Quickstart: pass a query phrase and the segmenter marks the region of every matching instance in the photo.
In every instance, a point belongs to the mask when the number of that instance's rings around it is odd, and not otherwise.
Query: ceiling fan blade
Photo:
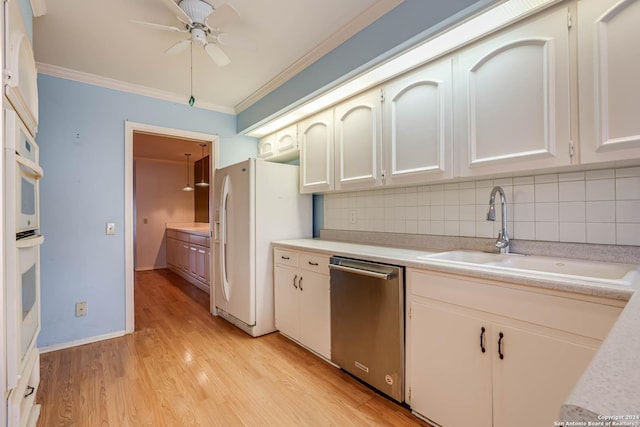
[[[131,22],[136,24],[145,26],[151,28],[168,31],[175,32],[188,32],[188,30],[179,28],[174,26],[169,26],[165,25],[146,22],[142,21],[133,20],[129,22]]]
[[[191,43],[191,39],[186,39],[177,42],[166,50],[165,51],[166,54],[177,54],[187,49]]]
[[[189,23],[193,22],[186,12],[173,0],[162,0],[162,1],[181,21],[185,21]]]
[[[230,25],[234,23],[238,20],[240,16],[236,10],[230,5],[225,3],[220,6],[214,9],[205,19],[205,23],[209,28],[216,29],[222,28],[226,26]]]
[[[255,40],[245,37],[237,35],[226,33],[219,33],[215,38],[221,45],[228,46],[237,47],[245,49],[254,51],[258,49],[258,44]]]
[[[220,67],[227,65],[231,62],[229,57],[226,54],[219,46],[213,43],[209,43],[204,46],[206,52],[213,61]]]

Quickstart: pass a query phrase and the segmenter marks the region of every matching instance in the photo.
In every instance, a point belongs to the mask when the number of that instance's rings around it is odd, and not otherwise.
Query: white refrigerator
[[[254,337],[275,331],[272,241],[296,238],[308,238],[312,236],[312,196],[299,194],[299,166],[269,162],[253,158],[215,171],[214,230],[215,278],[211,304],[212,314],[220,316]]]

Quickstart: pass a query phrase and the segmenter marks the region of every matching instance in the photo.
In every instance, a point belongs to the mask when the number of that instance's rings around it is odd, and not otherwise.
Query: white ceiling
[[[231,112],[241,110],[268,92],[398,4],[401,0],[276,0],[266,1],[244,0],[228,0],[239,13],[241,19],[224,31],[250,38],[258,42],[258,50],[251,51],[225,46],[224,50],[232,61],[228,66],[218,67],[208,58],[200,45],[193,45],[193,92],[197,106]],[[34,51],[40,70],[50,74],[60,73],[68,76],[78,72],[154,90],[160,93],[175,96],[186,103],[191,94],[189,49],[177,55],[163,54],[166,49],[188,35],[157,30],[130,23],[134,20],[177,26],[182,25],[161,0],[66,0],[47,2],[45,15],[34,20]],[[224,0],[210,0],[211,5],[220,6]]]

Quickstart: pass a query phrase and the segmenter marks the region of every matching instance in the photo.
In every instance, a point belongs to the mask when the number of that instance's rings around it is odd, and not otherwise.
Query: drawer
[[[172,238],[176,239],[178,238],[177,234],[178,232],[174,230],[167,229],[166,231],[166,235],[168,238]]]
[[[432,299],[504,317],[528,322],[600,340],[604,339],[622,311],[621,307],[606,304],[580,300],[577,294],[575,298],[545,294],[533,287],[529,290],[522,288],[514,288],[503,282],[482,281],[468,277],[463,277],[446,274],[407,269],[407,280],[409,288],[414,296]]]
[[[208,237],[192,234],[189,235],[190,243],[191,243],[203,246],[209,246]]]
[[[309,253],[301,253],[300,256],[300,268],[306,270],[329,276],[329,267],[330,257],[326,255],[317,254]]]
[[[189,242],[190,240],[190,235],[187,233],[179,231],[176,231],[176,237],[177,239],[185,242]]]
[[[298,253],[296,252],[275,247],[274,250],[274,261],[276,264],[289,266],[294,267],[298,267]]]
[[[35,404],[35,400],[40,380],[39,352],[35,347],[29,354],[27,363],[20,379],[16,387],[10,392],[8,400],[8,425],[22,427],[35,425],[40,411],[40,406]]]

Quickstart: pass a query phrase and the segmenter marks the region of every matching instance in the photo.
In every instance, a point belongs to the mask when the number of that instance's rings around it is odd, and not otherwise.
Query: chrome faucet
[[[495,246],[500,250],[500,253],[509,253],[509,246],[510,242],[507,230],[507,203],[506,196],[502,188],[497,186],[492,189],[490,196],[489,207],[486,220],[491,221],[495,221],[495,199],[496,193],[499,193],[501,198],[501,205],[502,211],[501,226]]]

